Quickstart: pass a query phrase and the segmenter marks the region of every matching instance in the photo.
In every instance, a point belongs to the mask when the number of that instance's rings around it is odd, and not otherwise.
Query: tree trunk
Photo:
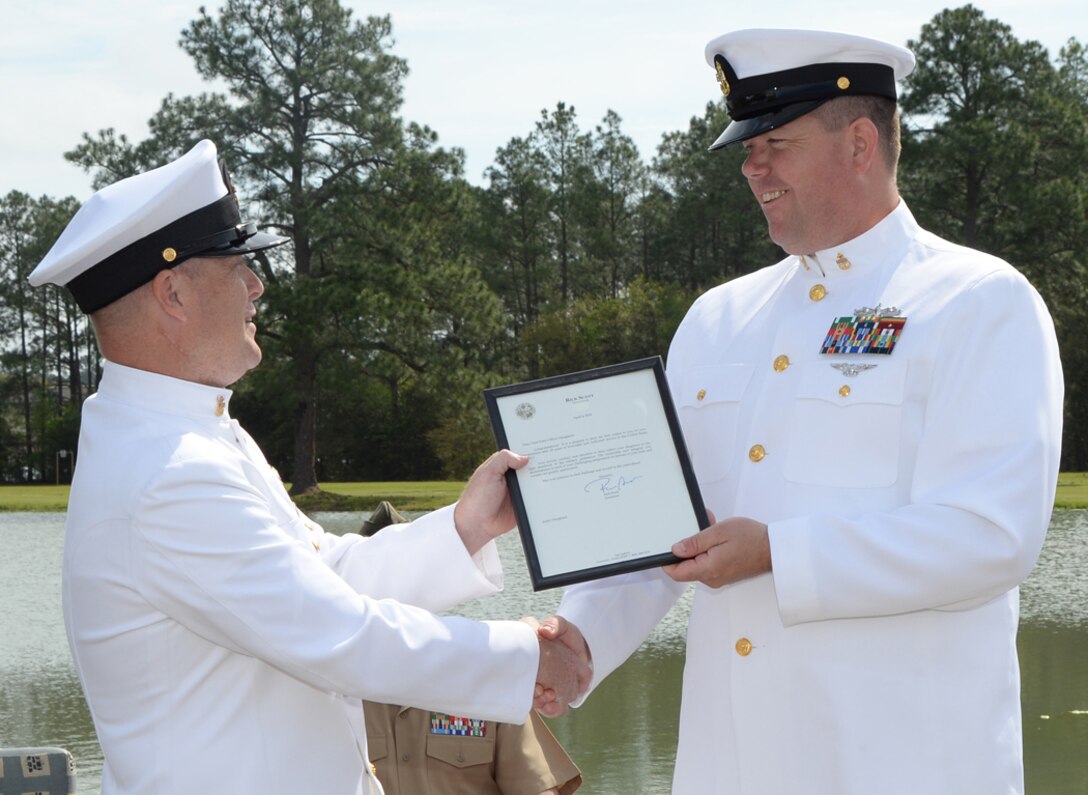
[[[27,318],[22,302],[20,302],[18,314],[20,330],[20,351],[21,391],[23,414],[26,475],[25,480],[29,480],[34,451],[33,440],[31,391],[30,386],[30,359],[27,340]]]
[[[290,494],[297,495],[316,492],[318,488],[316,468],[316,358],[309,350],[297,351],[294,357],[296,392],[296,402],[293,419],[294,429],[294,452],[292,469]]]

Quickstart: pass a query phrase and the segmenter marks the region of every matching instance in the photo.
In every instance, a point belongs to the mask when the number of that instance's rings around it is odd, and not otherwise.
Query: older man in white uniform
[[[669,568],[571,587],[547,627],[593,660],[595,685],[634,651],[691,580],[697,582],[689,629],[674,790],[678,795],[991,795],[1023,792],[1019,675],[1015,644],[1019,585],[1038,557],[1050,516],[1058,471],[1063,385],[1052,321],[1035,289],[1009,264],[922,231],[895,190],[898,141],[895,83],[913,68],[913,54],[893,45],[831,32],[754,30],[729,33],[709,43],[706,54],[726,94],[733,122],[712,148],[741,143],[748,154],[743,169],[775,240],[790,256],[773,266],[712,289],[695,303],[672,341],[667,372],[705,501],[720,522],[673,548],[684,561]]]
[[[502,474],[525,460],[503,450],[478,469],[459,504],[423,518],[408,532],[393,528],[372,539],[327,534],[296,509],[255,443],[230,415],[230,385],[261,360],[252,320],[263,285],[240,255],[286,242],[240,222],[234,190],[207,140],[175,162],[104,188],[81,209],[30,280],[66,285],[92,319],[106,363],[98,392],[86,401],[69,510],[63,569],[63,599],[69,641],[104,755],[103,795],[380,793],[369,763],[361,699],[389,701],[514,722],[526,720],[536,681],[556,680],[574,696],[575,656],[521,622],[480,623],[428,613],[501,587],[501,570],[492,538],[514,526]]]

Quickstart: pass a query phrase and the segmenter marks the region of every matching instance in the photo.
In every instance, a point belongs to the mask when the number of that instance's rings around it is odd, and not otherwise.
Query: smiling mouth
[[[760,195],[761,203],[766,204],[770,203],[784,195],[789,191],[786,190],[765,192]]]

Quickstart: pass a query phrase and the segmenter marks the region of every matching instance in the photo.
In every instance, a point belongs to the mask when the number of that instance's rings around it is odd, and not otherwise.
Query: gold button
[[[706,390],[701,388],[697,394],[697,401],[701,401],[705,398],[706,394]]]
[[[849,396],[851,393],[851,389],[849,385],[843,385],[839,390],[839,395],[844,398]]]
[[[809,294],[810,299],[817,302],[823,300],[827,293],[826,288],[821,284],[816,284],[810,289]]]
[[[778,355],[773,362],[773,369],[777,372],[782,372],[790,366],[790,361],[788,356],[784,355]]]
[[[224,396],[220,395],[216,397],[216,404],[215,415],[218,417],[223,416],[225,411],[226,401]]]
[[[735,649],[738,654],[743,657],[748,656],[751,652],[753,647],[750,641],[746,638],[741,637],[735,644]]]
[[[852,264],[848,258],[847,258],[841,252],[836,255],[836,262],[840,270],[848,270],[851,268]]]
[[[170,263],[174,262],[176,260],[177,254],[176,250],[171,247],[166,247],[162,252],[162,257],[165,262]]]
[[[851,84],[849,79],[845,76],[840,76],[836,82],[837,85],[840,90],[845,90],[849,88]]]
[[[757,444],[750,448],[748,456],[751,462],[757,463],[761,461],[765,458],[766,454],[765,448],[761,445]]]

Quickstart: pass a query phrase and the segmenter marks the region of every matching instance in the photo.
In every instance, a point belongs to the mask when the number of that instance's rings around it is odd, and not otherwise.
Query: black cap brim
[[[226,257],[247,254],[275,247],[289,242],[291,238],[258,231],[236,245],[231,245],[211,250],[203,251],[191,256],[193,257]]]
[[[825,103],[827,98],[802,102],[794,103],[772,112],[741,120],[733,121],[709,148],[709,151],[715,151],[743,141],[780,127],[810,112]]]

